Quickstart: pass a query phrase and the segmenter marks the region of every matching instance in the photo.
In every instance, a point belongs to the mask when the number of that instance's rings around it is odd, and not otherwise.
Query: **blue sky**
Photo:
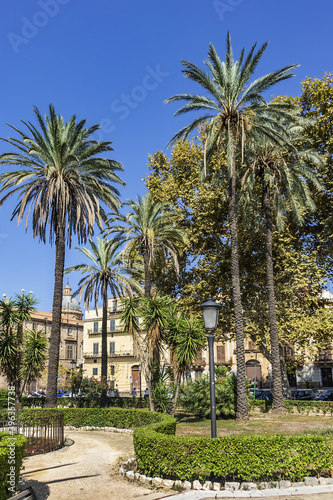
[[[213,43],[222,59],[225,53],[226,33],[230,31],[236,58],[244,45],[249,50],[254,43],[270,42],[257,70],[256,77],[290,64],[300,64],[295,77],[274,87],[272,94],[300,95],[302,80],[306,77],[322,77],[325,72],[332,72],[332,51],[331,24],[333,16],[333,3],[308,0],[198,0],[93,1],[81,0],[12,0],[3,3],[0,24],[1,79],[0,110],[0,137],[6,138],[12,133],[6,123],[22,128],[19,120],[34,120],[33,105],[45,115],[50,102],[66,120],[74,114],[92,124],[101,123],[101,130],[96,138],[113,141],[114,152],[109,156],[121,162],[124,168],[122,176],[127,186],[121,189],[121,201],[144,194],[145,186],[142,178],[148,174],[147,155],[158,150],[166,151],[166,145],[175,132],[188,122],[191,117],[174,118],[177,104],[164,105],[163,101],[168,97],[181,92],[199,92],[198,88],[182,76],[180,60],[186,59],[199,65],[206,59],[209,41]],[[15,199],[6,202],[0,209],[0,294],[11,296],[23,288],[34,293],[40,300],[38,308],[44,311],[52,311],[55,249],[32,238],[31,226],[25,234],[24,225],[9,220],[15,204]],[[81,254],[73,248],[66,255],[66,267],[81,262]],[[80,276],[68,276],[70,285],[74,291]],[[0,152],[8,151],[7,144],[0,142]]]

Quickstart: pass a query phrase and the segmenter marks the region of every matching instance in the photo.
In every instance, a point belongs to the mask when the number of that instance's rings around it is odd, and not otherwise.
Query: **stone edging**
[[[156,477],[152,478],[136,472],[130,469],[136,461],[134,457],[123,463],[119,469],[119,473],[131,481],[138,481],[144,484],[156,487],[161,487],[178,490],[211,490],[215,491],[226,490],[233,492],[238,490],[249,491],[254,490],[277,489],[296,488],[308,486],[329,485],[333,485],[333,478],[322,478],[306,477],[304,482],[298,482],[294,483],[290,481],[282,480],[284,481],[261,482],[259,485],[253,482],[245,482],[241,483],[237,482],[226,482],[223,486],[222,483],[206,481],[203,485],[197,480],[192,482],[176,480],[176,481]]]
[[[133,433],[133,429],[123,429],[111,427],[101,427],[89,426],[79,427],[69,426],[65,426],[64,429],[67,430],[75,430],[73,431],[85,430],[89,431],[92,430],[107,431],[112,432],[129,433]]]

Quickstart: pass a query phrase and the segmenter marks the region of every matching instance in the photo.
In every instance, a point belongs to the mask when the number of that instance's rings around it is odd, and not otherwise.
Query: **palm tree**
[[[132,293],[132,289],[137,291],[143,293],[142,287],[134,280],[130,277],[125,276],[128,271],[122,265],[122,255],[119,249],[122,243],[120,240],[113,241],[113,240],[108,241],[104,235],[103,239],[97,238],[97,244],[90,240],[91,250],[84,248],[75,248],[91,261],[88,263],[83,263],[65,269],[65,274],[72,272],[79,271],[85,275],[78,283],[78,289],[73,295],[79,295],[79,301],[84,295],[84,307],[89,307],[90,303],[93,299],[96,311],[98,307],[98,298],[102,297],[102,355],[101,380],[107,380],[107,326],[108,304],[108,288],[113,297],[121,296],[127,293]],[[103,390],[101,404],[105,405],[105,392]]]
[[[274,281],[273,248],[273,235],[274,231],[273,214],[274,212],[278,229],[282,228],[286,214],[292,212],[297,222],[301,225],[306,211],[315,209],[307,181],[309,181],[318,189],[322,188],[313,166],[318,167],[323,164],[318,154],[306,148],[307,141],[303,133],[306,120],[295,120],[291,116],[289,121],[284,120],[283,124],[286,132],[286,140],[280,143],[258,132],[248,144],[247,159],[248,167],[243,177],[242,182],[246,189],[245,194],[246,202],[250,203],[253,198],[253,189],[257,180],[261,186],[262,194],[262,208],[264,213],[266,230],[266,276],[268,296],[268,307],[270,330],[271,359],[273,386],[273,395],[272,412],[279,414],[285,414],[285,409],[282,386],[279,342]]]
[[[0,368],[7,377],[8,384],[15,387],[15,397],[17,402],[19,402],[26,384],[38,377],[45,365],[45,361],[47,348],[47,342],[45,336],[45,330],[38,332],[29,331],[24,331],[24,322],[31,320],[31,312],[35,310],[36,299],[31,292],[27,295],[23,289],[20,294],[16,294],[14,299],[9,299],[4,293],[4,297],[0,302]]]
[[[19,135],[19,139],[14,138],[2,139],[17,151],[0,154],[0,165],[19,166],[19,170],[9,171],[0,175],[1,193],[6,193],[0,200],[0,207],[12,194],[19,200],[12,214],[12,219],[16,217],[19,224],[26,212],[26,230],[31,212],[33,236],[45,243],[49,230],[49,241],[56,247],[53,305],[53,317],[50,342],[46,406],[51,407],[56,405],[56,394],[59,353],[64,263],[66,242],[71,247],[73,234],[77,234],[79,244],[83,243],[94,234],[95,221],[101,229],[105,213],[100,201],[116,212],[120,204],[115,183],[124,184],[116,174],[115,170],[123,170],[118,162],[100,157],[99,155],[113,150],[109,141],[96,142],[89,137],[99,128],[98,124],[85,129],[86,120],[76,122],[76,115],[72,116],[68,122],[64,122],[63,117],[55,113],[54,107],[49,105],[49,114],[44,120],[37,108],[33,108],[41,131],[29,122],[23,122],[27,129],[27,133],[11,126]]]
[[[125,215],[119,214],[111,217],[107,222],[111,227],[105,230],[107,234],[116,233],[127,242],[124,253],[129,260],[133,262],[138,254],[143,258],[144,266],[144,289],[146,298],[151,297],[151,271],[156,253],[165,260],[169,252],[171,256],[178,273],[177,244],[187,244],[187,239],[185,233],[179,224],[178,218],[176,214],[170,210],[170,204],[166,202],[158,202],[154,201],[153,197],[149,192],[142,198],[138,196],[136,201],[130,200],[126,203],[130,208],[129,214]],[[120,225],[112,225],[116,222],[120,222]]]
[[[173,354],[174,370],[176,382],[176,389],[174,393],[172,404],[171,413],[174,417],[182,377],[188,368],[189,369],[194,359],[196,359],[206,344],[206,337],[202,322],[196,319],[191,319],[189,315],[185,313],[178,315],[174,310],[168,330],[165,332],[164,339],[170,350]]]
[[[170,324],[172,311],[172,300],[166,296],[159,297],[155,293],[154,297],[149,298],[143,297],[136,297],[124,299],[123,303],[125,307],[121,315],[121,321],[124,327],[124,331],[131,333],[134,339],[141,338],[139,349],[141,365],[144,369],[146,385],[148,389],[149,397],[149,407],[152,412],[154,409],[152,376],[155,370],[159,370],[159,353],[162,346],[163,334]],[[139,324],[139,318],[142,318],[142,325]]]
[[[44,369],[47,356],[48,344],[46,337],[46,330],[44,329],[39,331],[27,330],[25,334],[24,350],[22,358],[22,366],[20,372],[20,377],[23,382],[22,389],[22,393],[28,384],[39,377]]]
[[[267,103],[261,94],[277,83],[294,75],[290,72],[296,65],[288,66],[259,78],[249,84],[249,82],[267,46],[267,42],[255,53],[255,44],[244,61],[244,48],[238,61],[234,61],[230,36],[228,32],[225,62],[221,61],[213,45],[210,43],[208,55],[209,60],[205,61],[209,74],[191,62],[182,60],[184,77],[200,84],[208,93],[209,97],[193,94],[178,94],[166,100],[167,103],[185,100],[186,104],[177,111],[176,116],[192,111],[204,110],[204,115],[196,119],[189,125],[183,128],[171,139],[170,144],[180,139],[186,140],[197,127],[207,124],[207,137],[205,145],[204,164],[204,171],[214,151],[221,154],[222,149],[226,146],[227,156],[229,187],[229,221],[231,244],[231,259],[232,293],[235,320],[237,367],[237,407],[236,420],[240,422],[248,420],[248,407],[246,395],[246,381],[243,320],[240,285],[238,245],[236,198],[236,156],[239,149],[238,144],[244,144],[247,133],[259,130],[269,136],[277,137],[284,131],[276,125],[275,117],[267,115],[268,110],[274,111],[276,115],[282,115],[293,106],[285,103]]]

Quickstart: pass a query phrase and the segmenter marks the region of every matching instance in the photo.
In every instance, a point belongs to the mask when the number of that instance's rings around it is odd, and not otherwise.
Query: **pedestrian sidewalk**
[[[205,491],[201,490],[197,491],[193,490],[168,496],[167,499],[182,500],[202,500],[200,499],[213,500],[222,498],[226,499],[241,498],[268,498],[272,499],[286,498],[295,496],[299,500],[313,500],[317,499],[324,500],[333,500],[333,485],[324,485],[320,486],[305,486],[297,488],[294,487],[282,489],[272,489],[244,491],[237,491],[233,492],[225,490],[221,491]]]

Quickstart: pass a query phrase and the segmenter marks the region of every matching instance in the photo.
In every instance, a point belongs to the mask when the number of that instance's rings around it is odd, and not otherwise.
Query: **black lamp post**
[[[72,367],[72,374],[71,391],[71,403],[70,407],[73,407],[73,377],[74,367],[76,364],[75,360],[72,359],[71,363]]]
[[[214,332],[217,327],[218,314],[221,307],[222,306],[210,298],[206,301],[200,306],[202,312],[204,323],[205,328],[207,332],[208,343],[209,349],[209,363],[210,385],[211,413],[211,437],[216,439],[216,413],[215,390],[215,383],[214,360]]]

